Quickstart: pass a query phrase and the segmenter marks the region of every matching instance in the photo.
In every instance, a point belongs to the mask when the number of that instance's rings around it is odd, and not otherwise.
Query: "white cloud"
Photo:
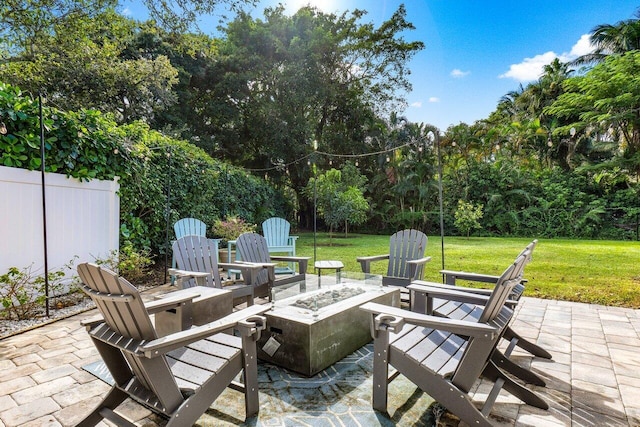
[[[544,65],[551,63],[558,56],[554,52],[550,51],[543,54],[537,55],[532,58],[526,58],[520,63],[516,64],[512,64],[507,72],[499,76],[501,78],[510,78],[522,82],[536,80],[542,73]]]
[[[511,78],[520,82],[529,82],[537,79],[542,75],[544,66],[549,64],[556,58],[563,62],[567,62],[585,54],[592,52],[594,48],[590,43],[588,34],[584,34],[580,38],[572,47],[569,53],[556,54],[552,51],[537,55],[531,58],[526,58],[520,63],[516,64],[512,64],[507,72],[499,76],[499,78]]]
[[[122,10],[122,15],[126,16],[128,17],[132,15],[132,13],[130,9],[128,8],[124,8],[123,12]]]
[[[569,54],[572,60],[573,59],[580,56],[594,52],[594,46],[590,42],[590,34],[585,34],[581,36],[581,37],[572,48]]]
[[[411,103],[410,106],[416,108],[420,108],[422,107],[422,103],[421,101],[418,101]]]
[[[454,77],[455,78],[461,78],[466,76],[470,74],[470,71],[463,71],[459,69],[455,69],[451,71],[450,75]]]
[[[429,100],[430,103],[436,103],[440,102],[440,98],[436,97],[430,97]]]

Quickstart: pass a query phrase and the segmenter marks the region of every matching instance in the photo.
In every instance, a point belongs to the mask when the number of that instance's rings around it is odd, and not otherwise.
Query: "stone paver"
[[[513,328],[523,336],[541,345],[554,356],[551,360],[534,358],[526,352],[516,348],[513,360],[531,369],[546,381],[547,387],[527,386],[549,402],[551,408],[547,411],[527,406],[503,390],[490,414],[496,426],[640,426],[640,310],[528,298],[524,297],[517,309]],[[94,407],[107,392],[110,386],[81,368],[100,359],[79,320],[96,314],[92,311],[0,340],[0,427],[25,426],[73,426]],[[426,425],[426,407],[431,399],[400,375],[390,386],[389,417],[371,412],[371,379],[353,383],[360,371],[370,369],[369,350],[364,348],[338,363],[334,374],[310,379],[300,378],[279,369],[261,368],[261,411],[259,417],[248,424],[257,426],[282,425],[372,425]],[[228,389],[201,418],[202,425],[244,425],[244,403],[240,393]],[[121,413],[141,426],[163,426],[163,420],[139,404],[127,400]],[[490,390],[490,384],[481,381],[473,387],[473,397],[480,402]],[[269,391],[280,386],[276,394]]]

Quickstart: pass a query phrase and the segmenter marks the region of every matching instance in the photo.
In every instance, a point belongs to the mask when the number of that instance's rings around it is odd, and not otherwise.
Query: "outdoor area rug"
[[[400,374],[389,386],[389,415],[378,413],[371,408],[373,344],[368,344],[315,376],[308,378],[264,362],[259,363],[260,412],[258,416],[244,421],[244,400],[239,392],[227,389],[198,421],[197,425],[204,426],[305,426],[323,427],[336,426],[432,426],[434,422],[433,400]],[[110,385],[114,382],[101,360],[82,367]]]

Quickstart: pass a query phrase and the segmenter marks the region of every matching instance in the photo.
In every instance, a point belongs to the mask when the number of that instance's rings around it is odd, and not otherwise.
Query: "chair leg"
[[[552,355],[541,347],[529,341],[522,337],[514,331],[511,327],[507,327],[504,334],[504,338],[510,341],[514,338],[518,339],[517,340],[517,346],[518,346],[535,356],[548,359],[552,359]]]
[[[104,398],[100,404],[88,415],[81,421],[77,425],[77,427],[88,427],[97,425],[104,417],[100,412],[105,408],[113,410],[119,406],[128,396],[125,392],[115,387],[113,387]]]
[[[482,374],[482,376],[494,382],[501,380],[504,382],[502,388],[521,400],[525,403],[531,406],[546,410],[549,408],[548,404],[541,398],[537,394],[517,383],[507,376],[491,361],[490,361],[485,368]]]
[[[501,369],[517,377],[526,383],[544,387],[546,384],[542,378],[533,372],[517,364],[508,358],[498,350],[495,350],[491,357],[492,361]]]
[[[379,330],[374,341],[373,380],[373,388],[372,407],[376,410],[385,413],[387,412],[388,371],[389,347],[389,332],[384,330]]]
[[[250,335],[249,337],[243,337],[244,342],[243,343],[243,367],[245,406],[246,414],[246,418],[252,417],[258,413],[259,409],[259,400],[257,374],[258,370],[257,365],[257,352],[255,343]]]

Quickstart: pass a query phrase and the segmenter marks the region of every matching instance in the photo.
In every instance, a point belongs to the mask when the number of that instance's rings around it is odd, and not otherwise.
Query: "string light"
[[[310,165],[311,163],[310,157],[314,155],[323,156],[332,158],[355,159],[357,163],[357,159],[386,154],[387,162],[390,161],[389,153],[399,149],[416,145],[414,142],[410,142],[399,146],[375,152],[359,154],[338,154],[319,151],[314,151],[314,152],[303,156],[283,165],[280,165],[267,168],[258,168],[254,169],[248,168],[244,169],[250,172],[265,172],[280,169],[283,167],[288,167],[294,164],[307,160],[307,164]],[[317,141],[314,141],[314,148],[317,148]]]

